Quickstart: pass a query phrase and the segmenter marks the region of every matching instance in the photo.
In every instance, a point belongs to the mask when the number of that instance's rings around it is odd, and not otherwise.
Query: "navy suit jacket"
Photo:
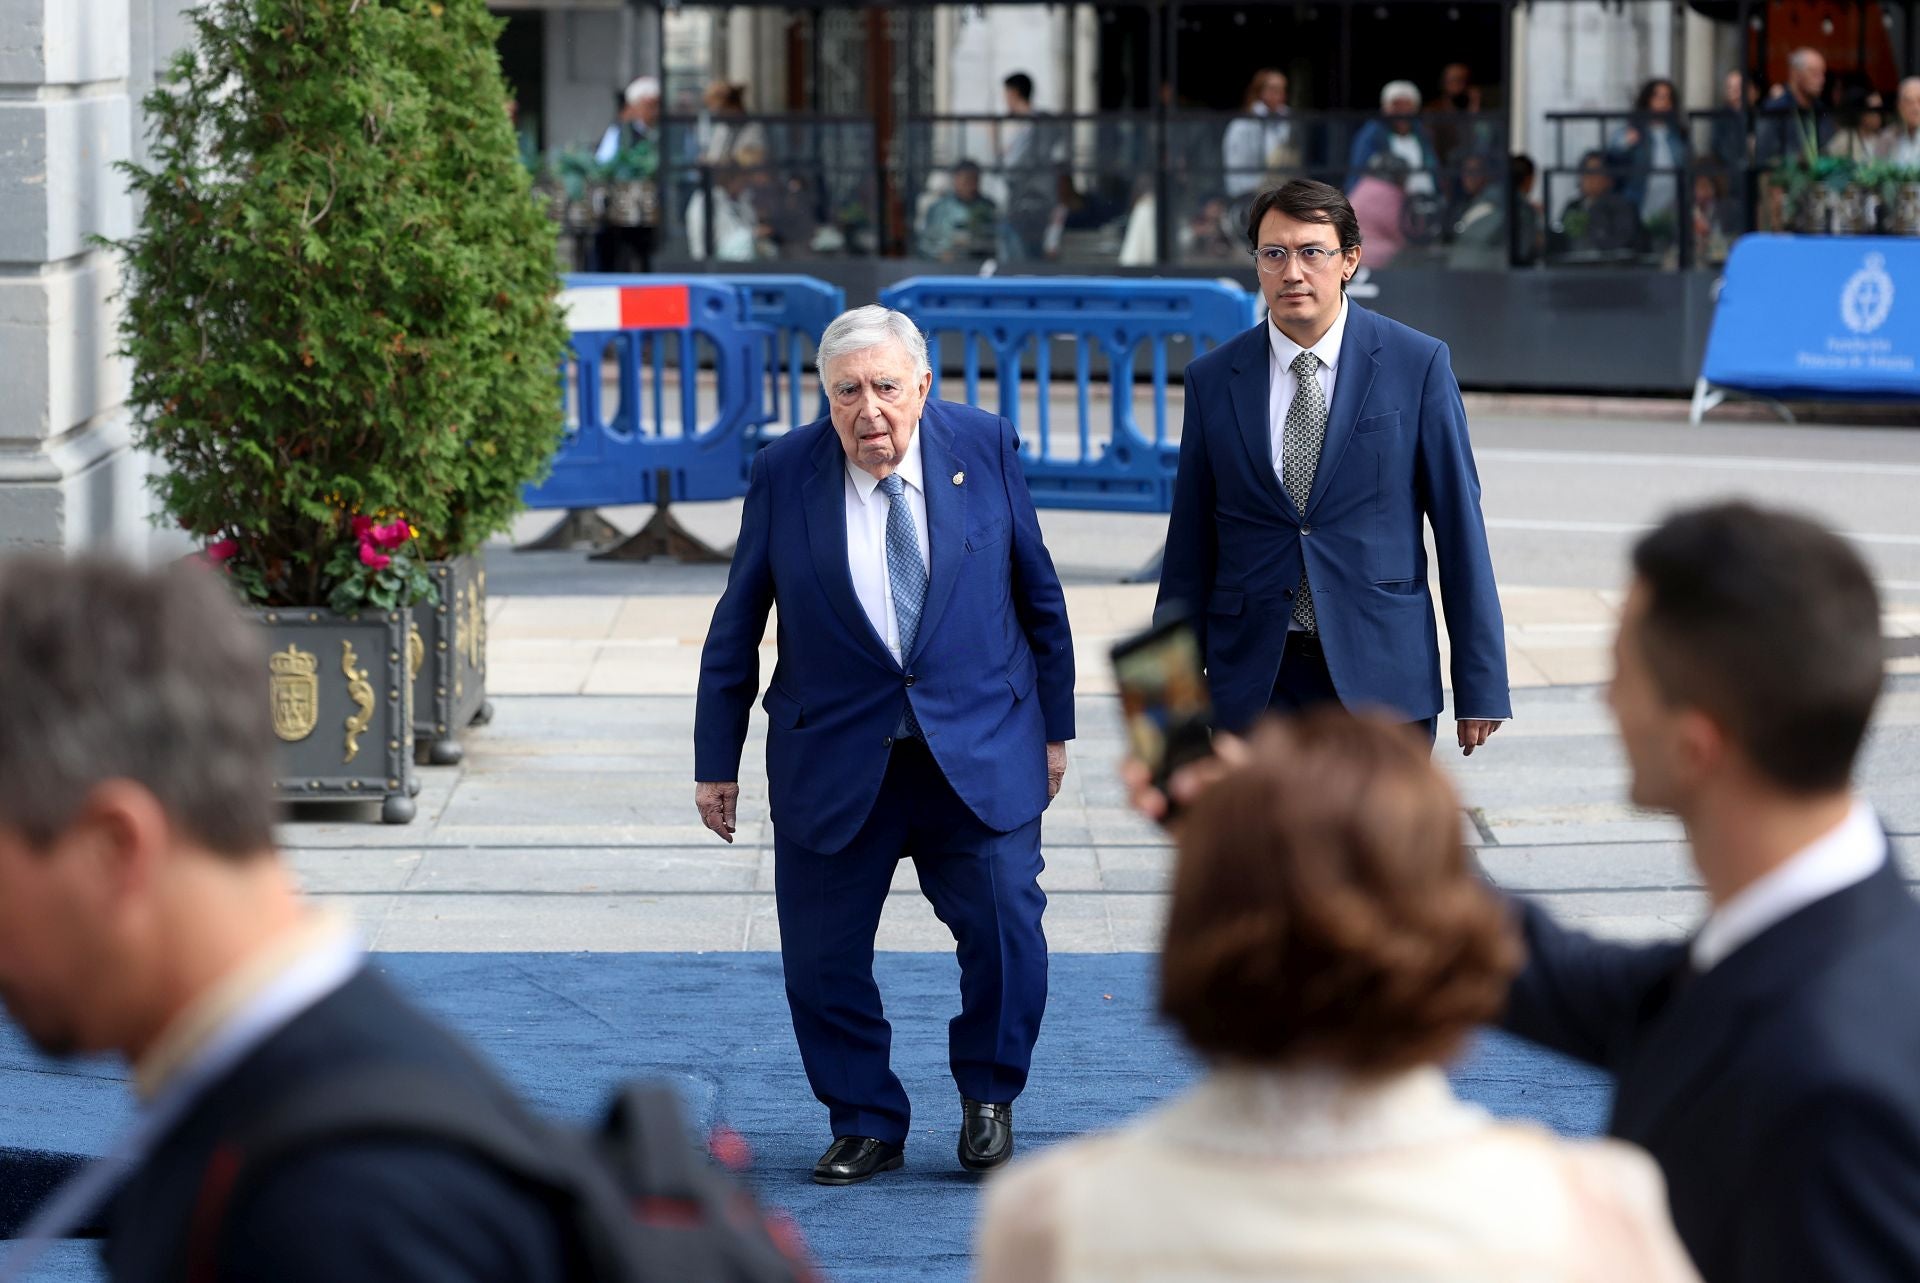
[[[1697,979],[1686,979],[1687,946],[1608,944],[1561,928],[1540,908],[1520,901],[1530,961],[1514,987],[1504,1025],[1513,1032],[1612,1072],[1617,1081],[1610,1132],[1649,1150],[1664,1170],[1675,1226],[1708,1283],[1883,1283],[1920,1278],[1920,913],[1891,860],[1878,873],[1802,909],[1750,941]]]
[[[1451,646],[1455,708],[1460,717],[1510,717],[1504,631],[1463,405],[1443,343],[1350,303],[1325,441],[1304,513],[1286,493],[1273,467],[1269,404],[1270,344],[1266,321],[1191,363],[1186,370],[1184,424],[1156,618],[1184,606],[1197,620],[1218,723],[1235,731],[1252,722],[1271,702],[1296,590],[1306,569],[1330,676],[1346,707],[1380,706],[1412,721],[1435,716],[1443,704],[1434,608],[1428,586],[1422,518],[1432,525]]]
[[[197,1249],[190,1244],[203,1191],[219,1179],[209,1171],[219,1145],[240,1140],[280,1103],[340,1072],[377,1067],[426,1070],[472,1087],[517,1118],[522,1108],[472,1052],[398,996],[383,979],[363,968],[338,989],[289,1022],[205,1091],[123,1187],[108,1212],[107,1270],[116,1283],[187,1280],[191,1252],[213,1249],[219,1279],[311,1283],[380,1279],[400,1283],[559,1283],[574,1276],[573,1233],[563,1212],[486,1162],[434,1142],[393,1138],[329,1143],[270,1166],[255,1185],[243,1184],[229,1197],[215,1237]]]
[[[752,702],[759,688],[759,649],[770,607],[778,606],[778,659],[762,704],[769,717],[767,761],[772,819],[785,836],[815,851],[839,851],[855,837],[872,807],[908,700],[934,759],[959,797],[988,828],[1009,832],[1038,817],[1047,804],[1045,744],[1074,737],[1074,664],[1063,593],[1042,537],[1008,422],[970,407],[928,400],[919,425],[929,530],[930,584],[915,644],[902,667],[873,628],[856,596],[849,568],[844,495],[846,456],[830,421],[824,419],[775,441],[756,456],[727,587],[715,609],[703,652],[695,725],[695,779],[710,782],[736,781]]]

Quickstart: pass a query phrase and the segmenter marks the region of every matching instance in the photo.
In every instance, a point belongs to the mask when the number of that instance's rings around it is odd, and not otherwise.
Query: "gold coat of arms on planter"
[[[270,658],[270,685],[272,718],[275,732],[283,741],[296,742],[307,738],[317,726],[319,711],[318,657],[315,653],[302,651],[290,643],[285,652],[275,652]]]

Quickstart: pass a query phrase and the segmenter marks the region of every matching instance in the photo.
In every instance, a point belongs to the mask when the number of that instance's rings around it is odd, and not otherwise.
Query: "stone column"
[[[91,235],[125,236],[131,228],[131,206],[124,180],[111,166],[132,156],[133,114],[129,98],[131,0],[0,0],[0,374],[7,392],[0,400],[0,547],[110,548],[144,557],[148,532],[140,468],[130,453],[124,364],[116,355],[114,293],[119,282],[113,256],[89,244]]]

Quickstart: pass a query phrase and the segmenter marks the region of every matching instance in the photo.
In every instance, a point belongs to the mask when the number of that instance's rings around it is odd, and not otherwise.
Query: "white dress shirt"
[[[1865,802],[1856,800],[1843,823],[1716,908],[1692,941],[1691,956],[1695,971],[1704,973],[1763,932],[1816,901],[1862,881],[1877,871],[1889,857],[1885,835],[1874,813]]]
[[[1286,419],[1298,390],[1298,381],[1291,364],[1303,350],[1311,350],[1321,363],[1316,375],[1329,413],[1333,402],[1340,350],[1348,315],[1348,304],[1343,294],[1338,315],[1327,331],[1311,349],[1303,349],[1268,319],[1271,354],[1270,397],[1270,431],[1272,464],[1284,487],[1283,457]]]
[[[897,663],[904,665],[899,625],[894,608],[886,557],[886,529],[890,500],[879,488],[879,480],[849,459],[846,463],[845,504],[849,566],[855,592],[877,636],[884,641]],[[929,565],[929,540],[919,432],[917,424],[894,472],[905,481],[905,497],[912,513],[922,563]]]

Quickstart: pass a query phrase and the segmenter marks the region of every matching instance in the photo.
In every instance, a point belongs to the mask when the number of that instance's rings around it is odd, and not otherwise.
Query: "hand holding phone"
[[[1172,773],[1182,766],[1211,755],[1212,704],[1203,671],[1197,634],[1187,619],[1175,617],[1112,647],[1112,658],[1133,756],[1149,770],[1154,787],[1165,794]]]

